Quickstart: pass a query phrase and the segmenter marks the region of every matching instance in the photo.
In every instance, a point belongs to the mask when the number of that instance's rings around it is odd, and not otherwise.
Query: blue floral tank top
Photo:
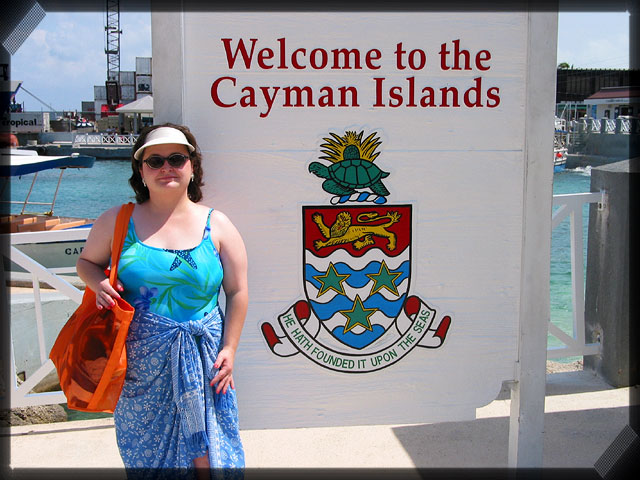
[[[118,266],[118,277],[124,287],[124,292],[120,295],[137,310],[147,311],[170,318],[180,322],[200,319],[217,307],[220,288],[223,277],[223,270],[219,255],[210,235],[210,219],[212,210],[210,209],[202,240],[199,245],[191,249],[183,250],[165,249],[146,245],[138,238],[132,218],[130,219],[127,232]]]

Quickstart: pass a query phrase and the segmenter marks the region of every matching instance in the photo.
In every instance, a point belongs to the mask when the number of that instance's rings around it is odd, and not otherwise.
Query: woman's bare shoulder
[[[115,220],[121,208],[121,205],[118,205],[114,206],[102,213],[98,219],[102,218],[106,220],[111,219]]]
[[[217,209],[212,212],[211,221],[212,229],[217,233],[222,243],[229,242],[242,242],[239,230],[237,228],[227,215]]]
[[[115,227],[116,219],[121,207],[122,206],[118,205],[107,210],[100,215],[94,222],[92,229],[95,229],[103,231],[112,231]]]
[[[213,209],[211,213],[211,217],[212,219],[221,221],[225,222],[229,222],[229,218],[221,211],[216,209]]]
[[[226,214],[219,210],[214,210],[211,214],[211,224],[216,226],[220,231],[225,232],[231,231],[235,233],[237,230],[234,224]]]
[[[109,260],[111,247],[111,243],[115,227],[116,219],[121,206],[115,206],[102,213],[94,222],[92,226],[84,248],[80,256],[83,260],[87,260],[97,265],[106,266]]]

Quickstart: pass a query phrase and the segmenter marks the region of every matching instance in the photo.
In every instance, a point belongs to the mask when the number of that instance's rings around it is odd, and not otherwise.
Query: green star
[[[400,272],[390,272],[384,260],[383,260],[380,266],[380,271],[376,274],[367,274],[367,277],[374,281],[370,294],[370,296],[385,288],[394,295],[400,296],[394,281],[403,274]]]
[[[355,326],[360,325],[369,331],[373,331],[369,318],[378,310],[374,308],[369,309],[365,308],[358,294],[356,298],[352,309],[347,311],[338,312],[345,316],[348,320],[344,327],[343,335],[345,334],[354,328]]]
[[[344,295],[345,293],[342,283],[350,276],[349,274],[341,275],[343,274],[338,274],[333,264],[330,262],[327,272],[323,275],[314,276],[312,277],[323,284],[318,293],[317,296],[318,297],[330,290],[333,290],[338,293]]]

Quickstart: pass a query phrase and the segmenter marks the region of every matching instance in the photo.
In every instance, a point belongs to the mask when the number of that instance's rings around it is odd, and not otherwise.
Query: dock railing
[[[73,142],[73,147],[90,146],[133,146],[135,143],[139,135],[131,134],[101,133],[84,133],[80,134],[75,134]]]
[[[86,240],[90,229],[69,229],[65,230],[42,232],[28,232],[16,234],[2,234],[2,241],[9,244],[8,258],[28,272],[31,276],[36,327],[36,338],[32,340],[37,343],[41,366],[19,385],[17,373],[13,337],[10,343],[10,364],[11,372],[7,377],[10,382],[10,404],[11,408],[62,403],[66,403],[66,399],[62,391],[52,392],[31,393],[34,387],[56,368],[48,357],[49,352],[45,345],[45,331],[40,287],[40,283],[44,282],[76,303],[81,304],[83,292],[70,283],[57,273],[67,273],[67,269],[60,269],[55,273],[42,265],[18,249],[16,245],[22,244],[80,240]],[[10,311],[10,300],[9,289],[7,285],[7,274],[4,270],[5,260],[7,253],[3,251],[3,257],[0,267],[2,275],[2,301],[8,303],[4,307],[5,312]],[[9,236],[8,242],[5,236]]]
[[[33,341],[38,343],[41,366],[19,386],[16,369],[15,352],[11,341],[11,366],[13,379],[10,383],[10,408],[38,405],[65,403],[66,399],[62,392],[31,393],[32,389],[55,369],[48,357],[49,353],[45,347],[44,322],[40,289],[40,282],[44,282],[78,304],[81,302],[83,292],[52,271],[46,268],[19,250],[16,245],[27,243],[78,240],[87,239],[89,229],[71,229],[56,231],[13,234],[2,234],[10,236],[9,258],[31,274],[36,322],[36,337]],[[566,333],[548,319],[548,333],[560,340],[565,345],[561,347],[547,347],[547,359],[600,354],[600,343],[585,343],[583,233],[583,207],[585,203],[598,203],[599,208],[606,203],[606,193],[579,193],[564,195],[553,195],[553,205],[559,207],[552,215],[552,228],[554,229],[568,216],[570,220],[573,331],[571,335]],[[6,272],[3,271],[2,294],[2,302],[11,302],[6,280]],[[3,269],[4,257],[0,269]],[[5,312],[9,310],[7,303]]]
[[[590,193],[562,194],[553,196],[553,207],[560,207],[552,214],[552,229],[558,227],[562,221],[569,217],[570,225],[570,245],[572,292],[572,313],[573,317],[572,334],[568,334],[549,319],[548,330],[549,334],[559,340],[564,346],[547,348],[547,359],[554,359],[575,356],[584,356],[597,354],[601,352],[601,343],[586,343],[585,336],[585,298],[583,208],[585,204],[597,203],[599,208],[605,208],[607,197],[606,192],[588,192]]]
[[[640,121],[636,118],[629,118],[619,117],[615,119],[600,118],[602,119],[592,118],[583,118],[569,122],[569,131],[574,134],[625,134],[640,133]]]

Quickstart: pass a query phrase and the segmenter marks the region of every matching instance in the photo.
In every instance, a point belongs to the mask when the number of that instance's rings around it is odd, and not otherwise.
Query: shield
[[[303,206],[304,251],[303,268],[305,294],[313,312],[327,332],[342,345],[351,349],[362,350],[378,341],[393,324],[400,313],[408,294],[411,275],[411,205],[357,206]]]

